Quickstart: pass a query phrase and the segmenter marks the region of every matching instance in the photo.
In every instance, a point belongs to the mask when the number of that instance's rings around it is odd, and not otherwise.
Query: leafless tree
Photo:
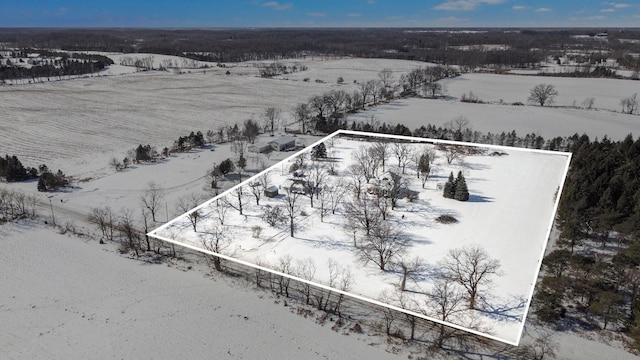
[[[243,215],[243,208],[244,198],[246,194],[245,191],[244,186],[238,186],[231,192],[234,199],[233,201],[229,200],[226,196],[223,198],[224,204],[236,210],[238,210],[240,215]]]
[[[553,104],[555,101],[555,97],[559,94],[554,85],[541,83],[535,86],[530,91],[529,97],[527,99],[529,103],[538,104],[543,107],[546,104]]]
[[[314,197],[318,197],[321,190],[326,180],[328,175],[326,171],[322,165],[315,162],[311,166],[309,170],[307,179],[306,183],[307,193],[310,199],[310,204],[313,209],[313,201]]]
[[[382,140],[383,141],[376,141],[370,149],[369,153],[378,159],[378,163],[382,166],[382,172],[385,172],[385,167],[386,161],[390,154],[391,150],[390,143],[386,141]]]
[[[359,169],[365,178],[367,183],[377,174],[377,171],[380,164],[380,154],[373,151],[372,147],[368,147],[363,145],[359,147],[359,148],[352,152],[352,157],[355,165],[359,165],[359,168],[354,167],[350,167],[351,170]]]
[[[286,189],[286,194],[283,198],[283,200],[286,212],[290,220],[290,236],[294,237],[295,220],[299,214],[299,208],[298,199],[300,195],[298,192],[294,192],[289,188]]]
[[[264,111],[265,127],[265,131],[268,132],[272,136],[274,135],[281,112],[279,108],[273,107],[269,107]]]
[[[296,260],[294,273],[300,278],[304,280],[311,281],[313,280],[316,272],[316,266],[312,258],[307,258],[303,260]],[[307,283],[303,282],[299,282],[300,290],[305,299],[305,303],[310,306],[311,302],[310,298],[311,296],[311,285]]]
[[[464,157],[465,153],[464,147],[457,145],[446,144],[438,145],[438,149],[444,153],[446,160],[449,165],[455,160],[461,161]]]
[[[361,108],[364,109],[366,105],[367,99],[372,94],[375,89],[375,84],[376,84],[375,80],[370,80],[368,81],[359,83],[358,86],[359,86],[360,94],[362,102]]]
[[[366,181],[366,176],[365,178],[364,172],[361,165],[355,164],[350,164],[348,170],[348,176],[351,178],[348,185],[358,200],[360,199],[363,192],[363,187]]]
[[[391,150],[393,154],[394,154],[398,161],[398,166],[401,170],[403,175],[405,173],[405,168],[410,164],[413,153],[413,149],[410,144],[399,142],[394,142],[391,146]]]
[[[302,128],[302,134],[306,134],[309,129],[310,124],[312,116],[309,107],[306,103],[298,103],[294,108],[293,113],[293,117],[295,121],[300,123]]]
[[[393,73],[391,69],[389,68],[384,68],[378,73],[378,77],[385,91],[390,91],[388,90],[392,87],[393,79]]]
[[[252,144],[254,143],[256,138],[259,133],[259,125],[253,119],[249,119],[244,122],[244,126],[243,133],[244,137]]]
[[[397,202],[400,197],[406,188],[406,179],[399,174],[392,172],[388,172],[389,176],[388,183],[389,187],[387,191],[388,191],[388,196],[391,201],[391,205],[392,211],[397,206]]]
[[[164,193],[160,187],[153,181],[148,184],[146,189],[141,197],[142,204],[150,213],[154,222],[156,222],[156,214],[159,208],[161,201],[164,197]]]
[[[363,232],[365,236],[370,236],[373,229],[379,225],[382,220],[382,217],[379,210],[373,201],[368,199],[355,199],[344,204],[345,212],[349,224],[351,224],[353,229],[357,231],[359,230]]]
[[[215,254],[231,255],[227,253],[231,246],[231,238],[230,229],[226,226],[215,223],[210,223],[205,229],[201,238],[201,243],[204,249]],[[217,271],[222,271],[222,258],[215,255],[206,255],[206,261],[212,263],[214,267]]]
[[[146,208],[142,208],[141,215],[142,215],[143,225],[143,233],[145,238],[145,242],[147,246],[147,251],[151,251],[152,250],[151,245],[151,241],[150,237],[148,234],[149,230],[150,232],[149,223],[149,212],[144,209]]]
[[[381,312],[383,317],[382,320],[382,325],[385,330],[386,335],[389,336],[391,335],[391,331],[393,324],[397,318],[398,312],[385,306],[386,307],[382,307]],[[393,302],[393,298],[389,293],[387,289],[385,289],[379,294],[378,301],[384,304],[390,304]]]
[[[417,282],[420,275],[424,273],[426,270],[423,259],[417,256],[410,258],[403,256],[394,262],[394,266],[398,268],[402,271],[402,279],[399,287],[400,291],[406,291],[406,283],[408,279],[410,279]]]
[[[478,294],[491,282],[491,276],[501,276],[499,260],[490,258],[486,251],[478,245],[472,245],[461,248],[450,250],[447,256],[440,265],[442,269],[444,277],[449,281],[455,282],[461,285],[466,291],[468,295],[469,309],[475,309]]]
[[[109,207],[104,207],[100,208],[93,208],[90,215],[88,217],[88,221],[97,225],[101,232],[102,236],[105,240],[113,241],[115,228],[114,219],[112,211]]]
[[[634,114],[638,111],[638,107],[639,101],[637,97],[637,93],[634,93],[634,94],[628,97],[621,100],[620,103],[622,107],[622,113],[630,114]]]
[[[521,343],[517,350],[518,355],[523,359],[542,360],[546,358],[544,357],[555,359],[557,350],[559,346],[558,342],[554,340],[555,332],[551,330],[546,330],[534,338],[533,342]]]
[[[445,91],[443,85],[437,82],[428,82],[423,84],[423,92],[429,96],[429,97],[434,98],[444,95]]]
[[[220,226],[225,224],[226,215],[229,208],[228,204],[228,200],[226,199],[226,195],[221,196],[223,197],[218,198],[213,202],[209,205],[210,207],[216,215],[218,220],[220,222]]]
[[[456,315],[465,310],[461,305],[464,300],[464,296],[456,287],[453,283],[444,278],[440,278],[436,282],[431,290],[428,294],[428,297],[423,306],[418,307],[425,315],[434,317],[445,322],[450,322],[455,319]],[[456,330],[443,324],[438,324],[438,337],[436,341],[437,345],[441,348],[446,340],[452,336]]]
[[[315,118],[318,119],[325,119],[325,114],[327,110],[327,105],[323,96],[317,95],[314,96],[310,98],[308,105],[310,110],[311,111],[315,113]]]
[[[375,201],[375,204],[377,207],[381,216],[382,216],[382,220],[386,220],[389,212],[390,209],[391,211],[391,202],[389,198],[385,196],[378,196]]]
[[[330,185],[324,187],[328,193],[329,201],[329,207],[333,215],[334,215],[340,204],[346,192],[346,186],[342,180],[342,179],[332,182]]]
[[[409,246],[409,242],[401,230],[393,226],[387,222],[380,222],[372,228],[369,235],[360,238],[359,245],[357,250],[361,261],[367,263],[370,261],[377,265],[381,270],[386,270],[387,264],[395,258],[402,256]]]
[[[200,219],[202,215],[201,210],[195,210],[188,212],[198,206],[203,199],[199,194],[195,193],[190,193],[192,194],[182,196],[178,198],[176,207],[178,212],[182,214],[189,212],[187,216],[193,228],[194,232],[197,232],[197,224]]]
[[[294,271],[293,258],[287,254],[287,255],[280,257],[276,265],[276,270],[284,274],[291,275]],[[279,276],[278,279],[279,293],[284,296],[289,297],[289,289],[291,278],[284,276]]]
[[[118,229],[120,233],[121,241],[121,251],[124,252],[133,251],[136,257],[139,256],[140,248],[140,238],[139,233],[135,227],[135,221],[133,216],[130,210],[125,208],[121,210],[121,215],[118,224]]]

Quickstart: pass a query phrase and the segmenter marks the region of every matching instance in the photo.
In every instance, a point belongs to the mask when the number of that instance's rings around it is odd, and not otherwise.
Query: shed
[[[270,185],[272,186],[268,186],[264,191],[264,195],[270,198],[273,198],[277,196],[278,194],[278,187],[274,185]]]

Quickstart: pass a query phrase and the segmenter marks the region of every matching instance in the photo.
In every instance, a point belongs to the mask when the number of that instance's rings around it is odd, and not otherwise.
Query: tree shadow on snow
[[[479,195],[470,195],[468,202],[478,203],[483,202],[481,203],[493,202],[494,199],[490,197],[487,197]]]

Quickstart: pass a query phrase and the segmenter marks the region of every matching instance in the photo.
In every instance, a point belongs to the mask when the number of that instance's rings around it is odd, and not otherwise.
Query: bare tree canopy
[[[553,104],[555,101],[555,97],[559,94],[554,85],[548,84],[539,84],[530,90],[530,94],[527,100],[531,103],[538,104],[543,107],[546,104]]]
[[[482,288],[490,283],[492,275],[501,275],[499,260],[490,258],[486,251],[478,245],[474,245],[450,250],[448,255],[441,265],[444,277],[450,281],[456,282],[463,286],[468,293],[469,309],[475,309],[476,301],[478,295]]]

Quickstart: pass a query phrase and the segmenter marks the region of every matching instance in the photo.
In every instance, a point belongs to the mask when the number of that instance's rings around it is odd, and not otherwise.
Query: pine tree
[[[443,196],[446,198],[454,198],[455,192],[455,181],[453,175],[453,173],[451,172],[447,182],[444,186]]]
[[[311,158],[315,160],[328,158],[327,157],[327,152],[326,147],[324,143],[320,143],[312,148],[311,153]]]
[[[468,189],[465,178],[463,177],[461,173],[459,173],[459,177],[457,181],[456,182],[455,194],[454,196],[455,200],[462,201],[468,201],[469,199],[469,194]]]

